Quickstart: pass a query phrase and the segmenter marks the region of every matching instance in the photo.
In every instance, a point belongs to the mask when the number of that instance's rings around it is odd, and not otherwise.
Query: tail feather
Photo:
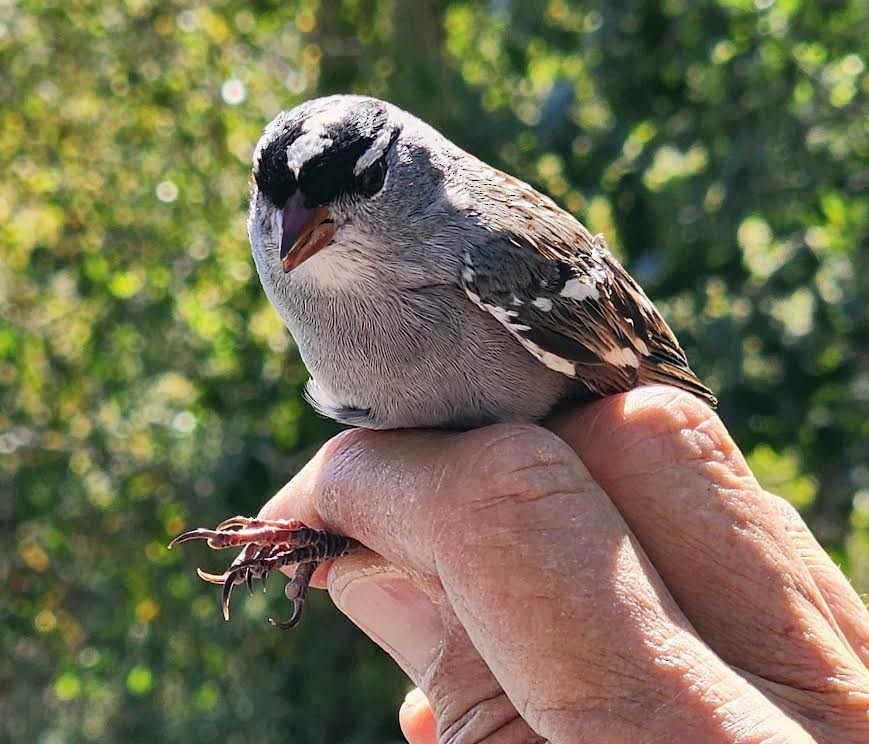
[[[656,360],[651,363],[642,366],[639,372],[639,380],[645,384],[653,384],[657,383],[670,385],[686,391],[702,399],[713,409],[717,407],[717,399],[710,389],[703,384],[689,367],[662,360]]]

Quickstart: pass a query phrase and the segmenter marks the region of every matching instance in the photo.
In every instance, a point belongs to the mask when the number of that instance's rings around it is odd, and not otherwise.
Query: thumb
[[[373,552],[366,551],[346,556],[334,563],[329,572],[328,587],[331,597],[340,610],[393,658],[410,678],[417,682],[427,674],[441,650],[444,640],[444,626],[440,611],[422,586],[423,580],[413,581],[408,575]]]
[[[346,556],[334,564],[329,573],[328,588],[335,604],[374,641],[385,650],[423,691],[411,696],[401,710],[400,721],[410,744],[431,744],[435,742],[472,741],[481,743],[522,744],[541,741],[519,715],[488,667],[473,646],[454,613],[441,587],[435,579],[402,571],[375,553],[362,553]]]

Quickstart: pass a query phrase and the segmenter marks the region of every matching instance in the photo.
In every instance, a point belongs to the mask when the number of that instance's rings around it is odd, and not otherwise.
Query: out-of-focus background
[[[396,710],[408,683],[391,663],[316,591],[300,630],[275,632],[264,620],[288,609],[276,577],[269,594],[238,598],[230,625],[221,620],[217,590],[198,581],[193,568],[219,569],[224,561],[198,545],[167,553],[166,543],[178,530],[254,512],[336,428],[311,412],[299,395],[306,376],[290,339],[258,287],[244,227],[251,153],[262,127],[280,110],[322,93],[352,90],[384,97],[420,115],[470,151],[536,185],[605,236],[675,327],[694,366],[721,398],[721,413],[764,485],[794,503],[861,592],[869,591],[869,250],[867,244],[869,169],[869,14],[865,0],[720,0],[491,2],[364,0],[187,3],[152,0],[0,3],[0,685],[0,741],[52,743],[81,741],[398,742]]]

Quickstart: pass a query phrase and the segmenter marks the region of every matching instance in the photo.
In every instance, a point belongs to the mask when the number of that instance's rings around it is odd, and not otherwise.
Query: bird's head
[[[342,95],[311,100],[277,116],[266,128],[254,153],[249,235],[263,284],[279,282],[282,272],[322,284],[358,283],[360,276],[400,274],[402,279],[412,281],[406,274],[432,279],[424,257],[426,237],[440,230],[451,207],[443,186],[450,143],[424,123],[387,102],[365,97]]]

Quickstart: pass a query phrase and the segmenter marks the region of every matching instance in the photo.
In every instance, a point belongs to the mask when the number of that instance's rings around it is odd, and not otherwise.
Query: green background
[[[401,2],[376,0],[185,3],[131,2],[0,3],[0,693],[0,740],[49,741],[400,742],[395,713],[407,683],[386,658],[316,592],[300,630],[279,634],[264,619],[288,609],[274,578],[271,593],[237,601],[232,624],[221,621],[216,590],[198,582],[193,566],[218,569],[223,562],[197,546],[169,553],[164,546],[182,528],[256,510],[336,428],[311,412],[299,395],[307,374],[253,274],[245,227],[250,155],[261,129],[279,110],[321,93],[351,90],[386,97],[420,115],[470,151],[540,187],[606,237],[675,327],[696,370],[720,396],[722,416],[766,487],[792,500],[861,592],[869,591],[869,355],[867,235],[869,6],[865,0],[667,0],[663,2]]]

